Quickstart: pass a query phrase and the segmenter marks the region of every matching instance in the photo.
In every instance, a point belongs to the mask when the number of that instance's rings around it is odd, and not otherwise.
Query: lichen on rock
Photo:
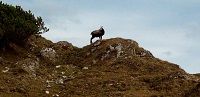
[[[16,66],[20,68],[18,69],[20,69],[24,72],[28,73],[29,74],[33,74],[34,75],[36,71],[36,69],[39,69],[39,62],[35,60],[28,58],[21,60],[16,63]]]
[[[56,52],[53,48],[42,48],[42,50],[40,52],[41,56],[46,60],[50,61],[54,63],[56,62],[56,57],[58,57],[58,56]]]

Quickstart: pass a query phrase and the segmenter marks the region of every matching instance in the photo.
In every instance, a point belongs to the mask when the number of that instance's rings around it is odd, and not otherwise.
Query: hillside
[[[161,60],[157,58],[149,51],[139,46],[137,42],[131,39],[115,38],[98,41],[90,45],[80,48],[73,46],[72,44],[65,41],[61,41],[57,43],[54,43],[40,36],[35,36],[31,35],[22,47],[10,42],[8,46],[0,49],[0,97],[8,97],[13,96],[18,97],[22,97],[26,96],[31,97],[79,97],[92,96],[102,97],[106,96],[117,97],[162,97],[170,96],[177,97],[196,97],[200,96],[199,92],[200,88],[199,74],[193,75],[187,73],[176,64]]]

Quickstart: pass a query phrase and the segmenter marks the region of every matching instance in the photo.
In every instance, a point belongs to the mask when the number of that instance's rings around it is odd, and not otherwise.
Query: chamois
[[[102,40],[102,36],[103,36],[105,32],[103,28],[103,26],[100,26],[102,27],[98,30],[95,30],[91,32],[92,38],[91,36],[90,42],[92,45],[92,39],[96,37],[99,37],[100,40]]]

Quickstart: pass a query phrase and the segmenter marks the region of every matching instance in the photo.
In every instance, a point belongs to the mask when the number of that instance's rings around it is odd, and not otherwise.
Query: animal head
[[[102,25],[99,30],[104,30]]]

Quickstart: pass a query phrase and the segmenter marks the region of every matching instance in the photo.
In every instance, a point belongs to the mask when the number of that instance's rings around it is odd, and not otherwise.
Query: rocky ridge
[[[32,97],[45,96],[53,97],[90,96],[109,96],[142,97],[172,96],[179,97],[199,97],[199,76],[190,74],[187,73],[176,64],[161,60],[155,57],[151,52],[140,47],[136,41],[129,39],[115,38],[99,41],[81,48],[76,47],[65,41],[61,41],[57,43],[54,43],[40,36],[31,36],[23,47],[10,43],[8,47],[0,50],[0,96],[4,97],[17,96],[21,97],[26,96]]]

